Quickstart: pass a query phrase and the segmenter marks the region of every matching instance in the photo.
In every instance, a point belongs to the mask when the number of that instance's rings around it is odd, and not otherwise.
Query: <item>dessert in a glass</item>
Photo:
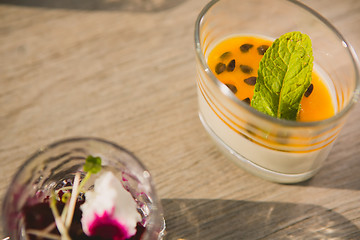
[[[198,75],[197,84],[200,119],[204,127],[220,149],[232,160],[251,173],[275,182],[292,183],[303,181],[310,178],[319,170],[329,153],[336,138],[348,115],[358,98],[359,88],[359,73],[356,55],[351,46],[329,22],[311,9],[298,2],[289,0],[248,0],[242,1],[230,0],[210,1],[201,12],[196,22],[195,31],[195,42]]]
[[[57,142],[46,147],[33,154],[17,172],[7,192],[2,211],[5,231],[11,239],[47,240],[56,239],[68,240],[72,239],[125,240],[159,240],[163,238],[165,227],[160,201],[157,196],[150,174],[143,165],[134,155],[123,148],[111,142],[95,138],[74,138]]]

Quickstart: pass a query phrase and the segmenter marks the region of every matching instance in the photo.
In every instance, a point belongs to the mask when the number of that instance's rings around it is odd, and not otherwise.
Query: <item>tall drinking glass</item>
[[[272,181],[284,183],[293,183],[303,181],[310,178],[317,172],[328,155],[339,132],[358,99],[359,89],[359,76],[358,61],[355,53],[351,46],[329,22],[313,10],[296,1],[290,0],[213,0],[202,10],[196,22],[195,29],[195,45],[197,61],[197,87],[200,119],[204,127],[211,137],[230,159],[246,170],[258,176]],[[207,64],[207,59],[211,51],[218,43],[227,38],[240,35],[253,36],[262,36],[267,39],[275,39],[290,31],[299,31],[308,35],[312,41],[314,60],[314,67],[326,81],[329,88],[335,110],[335,115],[324,120],[308,122],[291,121],[273,118],[257,111],[247,104],[237,98],[227,86],[218,80]]]

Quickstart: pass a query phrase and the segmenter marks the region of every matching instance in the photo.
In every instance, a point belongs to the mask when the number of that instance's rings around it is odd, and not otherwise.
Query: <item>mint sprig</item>
[[[268,115],[278,118],[289,120],[296,120],[300,107],[300,102],[305,92],[311,83],[313,64],[313,56],[311,42],[310,38],[305,34],[298,32],[291,32],[283,35],[279,38],[275,40],[265,53],[259,65],[257,82],[256,83],[253,98],[251,102],[251,106],[260,111]]]

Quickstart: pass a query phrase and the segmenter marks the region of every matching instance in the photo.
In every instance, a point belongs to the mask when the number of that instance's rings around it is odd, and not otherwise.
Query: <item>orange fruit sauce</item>
[[[236,36],[224,40],[214,47],[209,54],[208,59],[208,65],[218,79],[229,87],[239,99],[248,102],[252,99],[254,92],[254,81],[256,78],[260,60],[263,56],[264,50],[273,43],[270,40],[252,36]],[[313,70],[312,78],[312,82],[313,87],[312,92],[308,89],[309,96],[304,95],[301,104],[301,108],[297,120],[305,122],[314,121],[319,121],[333,116],[335,112],[331,95],[327,86],[317,73]]]

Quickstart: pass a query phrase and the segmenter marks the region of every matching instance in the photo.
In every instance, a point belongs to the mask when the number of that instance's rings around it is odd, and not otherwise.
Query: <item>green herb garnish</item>
[[[91,173],[94,174],[98,173],[101,169],[101,158],[99,157],[94,157],[90,155],[86,159],[86,161],[83,168],[85,172]]]
[[[86,158],[86,161],[83,167],[83,170],[87,173],[84,178],[81,182],[79,189],[81,190],[85,184],[92,174],[94,174],[98,173],[101,169],[101,158],[99,157],[94,157],[90,155]]]
[[[34,229],[27,230],[27,234],[35,235],[40,237],[52,239],[71,240],[69,233],[75,208],[76,202],[80,192],[84,192],[83,188],[85,184],[92,175],[98,173],[101,169],[101,158],[89,155],[86,159],[84,164],[83,169],[87,173],[83,179],[81,180],[80,172],[77,172],[74,177],[73,186],[68,186],[64,187],[52,192],[49,204],[55,220],[55,224],[48,227],[48,228],[40,230]],[[61,214],[60,214],[56,205],[58,200],[59,200],[65,204]],[[56,226],[61,236],[56,235],[52,234],[51,232]],[[60,191],[64,192],[61,199],[58,194]]]
[[[253,98],[251,102],[251,106],[260,111],[268,115],[278,118],[289,120],[296,120],[300,107],[300,102],[305,92],[311,84],[313,64],[313,57],[310,37],[299,32],[291,32],[283,35],[279,38],[275,40],[273,44],[268,48],[260,62],[258,73],[258,77],[255,86],[255,90]]]

